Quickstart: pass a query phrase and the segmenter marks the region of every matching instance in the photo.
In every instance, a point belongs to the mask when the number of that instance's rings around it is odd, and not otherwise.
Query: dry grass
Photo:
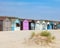
[[[28,45],[37,44],[35,45],[47,46],[45,45],[50,46],[50,44],[54,43],[55,36],[54,38],[54,35],[53,37],[51,33],[47,31],[44,31],[40,33],[35,34],[37,33],[33,32],[32,31],[31,37],[30,35],[30,39],[29,37],[26,41],[25,39],[25,45],[27,43]]]

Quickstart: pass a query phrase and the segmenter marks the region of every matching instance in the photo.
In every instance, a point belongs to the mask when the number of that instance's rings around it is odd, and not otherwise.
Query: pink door
[[[29,30],[29,24],[28,20],[24,20],[23,23],[23,30]]]

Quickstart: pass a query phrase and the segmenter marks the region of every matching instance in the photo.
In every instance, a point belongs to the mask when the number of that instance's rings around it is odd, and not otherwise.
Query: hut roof
[[[16,17],[12,16],[14,17],[8,16],[0,16],[0,20],[3,20],[7,18],[14,19],[26,20],[23,18],[20,18]],[[60,21],[48,20],[44,20],[40,19],[39,21],[44,21],[49,22],[59,22],[60,24]],[[37,21],[39,20],[33,19],[25,19],[27,20],[30,22],[31,22],[32,20]]]

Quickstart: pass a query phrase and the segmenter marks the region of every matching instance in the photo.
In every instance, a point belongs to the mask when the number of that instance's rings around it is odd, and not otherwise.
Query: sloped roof
[[[26,20],[23,18],[14,17],[6,16],[0,16],[0,20],[3,20],[7,18],[14,19]],[[60,22],[60,21],[48,20],[44,20],[40,19],[39,21],[50,21],[56,22]],[[39,20],[33,19],[25,19],[29,21],[35,20],[33,21],[37,21]]]
[[[0,17],[0,20],[5,20],[7,18],[3,17]]]

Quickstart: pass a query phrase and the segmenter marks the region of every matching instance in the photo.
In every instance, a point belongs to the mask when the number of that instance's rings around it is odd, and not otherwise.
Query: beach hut
[[[40,30],[40,21],[37,21],[35,24],[35,30]]]
[[[3,31],[3,21],[0,20],[0,31]]]
[[[35,25],[35,30],[42,30],[42,23],[39,21],[37,21]]]
[[[43,26],[42,30],[47,30],[47,25],[45,21],[42,22],[42,28]]]
[[[52,28],[52,26],[50,22],[48,22],[47,25],[47,30],[51,30]]]
[[[12,31],[19,30],[20,30],[20,21],[21,20],[17,19],[12,23]]]
[[[51,29],[54,29],[54,22],[50,22],[51,26]]]
[[[43,30],[43,21],[40,21],[40,30]]]
[[[23,23],[23,30],[29,30],[29,21],[28,20],[24,20]]]
[[[31,26],[31,30],[35,30],[35,23],[32,19]]]
[[[35,23],[31,23],[31,30],[35,30]]]
[[[35,30],[35,24],[33,23],[31,23],[31,30]]]
[[[54,29],[57,29],[57,23],[55,21],[54,25]],[[58,24],[58,26],[59,26],[59,25]]]
[[[5,18],[3,22],[3,31],[11,31],[11,22],[9,18]]]
[[[60,24],[57,24],[57,29],[60,29]]]

